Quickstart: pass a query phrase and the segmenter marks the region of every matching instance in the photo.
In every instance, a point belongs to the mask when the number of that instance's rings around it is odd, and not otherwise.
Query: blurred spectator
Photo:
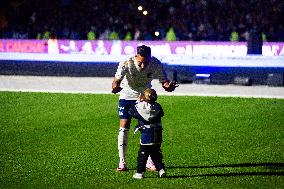
[[[169,41],[176,41],[176,36],[173,28],[171,28],[173,27],[169,28],[169,30],[166,34],[166,40]]]
[[[96,39],[96,35],[94,31],[92,30],[90,30],[87,34],[87,40],[95,40]]]
[[[128,31],[125,36],[124,39],[125,40],[132,40],[131,32]]]
[[[249,32],[249,35],[247,44],[248,50],[247,49],[247,54],[262,54],[263,37],[262,32],[260,25],[260,24],[255,22],[251,28]]]
[[[90,28],[94,28],[95,38],[105,40],[109,39],[111,31],[116,33],[119,39],[123,39],[130,40],[129,35],[134,40],[166,40],[166,31],[173,27],[177,40],[210,41],[230,41],[230,38],[237,33],[239,41],[247,41],[249,32],[252,28],[252,23],[255,19],[262,22],[262,32],[266,37],[266,41],[284,41],[283,20],[284,0],[267,0],[263,1],[255,0],[202,0],[198,1],[190,0],[182,0],[178,1],[174,0],[120,0],[116,1],[106,0],[86,0],[82,1],[78,0],[15,0],[11,1],[5,0],[1,3],[0,12],[0,38],[8,38],[35,39],[38,35],[42,39],[45,31],[49,31],[51,35],[55,35],[59,39],[87,39],[87,34],[90,30]],[[141,12],[136,8],[140,5],[143,7]],[[158,37],[154,35],[157,30],[160,34]],[[147,11],[146,16],[142,11]]]
[[[234,28],[232,32],[231,33],[230,37],[230,41],[233,42],[239,41],[239,35],[235,28]]]
[[[114,31],[112,31],[109,36],[108,39],[111,40],[119,40],[120,39],[118,33]]]

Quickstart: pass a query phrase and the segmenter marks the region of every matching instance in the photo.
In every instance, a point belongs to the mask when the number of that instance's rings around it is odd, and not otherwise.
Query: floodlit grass
[[[0,92],[0,188],[283,188],[284,182],[284,100],[274,99],[202,97],[184,97],[160,96],[158,100],[164,108],[165,115],[163,119],[164,133],[163,153],[168,175],[168,178],[159,179],[155,172],[146,172],[144,181],[131,179],[136,167],[136,158],[139,140],[139,135],[135,135],[131,132],[129,138],[128,163],[131,170],[124,173],[117,173],[115,169],[118,163],[117,142],[118,123],[117,110],[118,95],[61,94]],[[136,122],[132,121],[132,129]]]

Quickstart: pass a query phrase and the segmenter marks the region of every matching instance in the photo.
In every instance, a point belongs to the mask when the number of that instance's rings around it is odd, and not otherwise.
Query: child
[[[146,170],[145,166],[149,155],[150,155],[152,159],[157,171],[158,171],[159,177],[166,177],[165,167],[162,160],[163,158],[161,150],[162,136],[162,128],[161,119],[164,115],[163,109],[160,104],[156,102],[157,98],[156,90],[147,88],[142,95],[135,105],[130,110],[130,115],[138,120],[138,124],[135,128],[134,132],[135,134],[138,130],[141,132],[140,147],[138,154],[137,163],[137,172],[133,176],[133,178],[138,179],[142,179]]]

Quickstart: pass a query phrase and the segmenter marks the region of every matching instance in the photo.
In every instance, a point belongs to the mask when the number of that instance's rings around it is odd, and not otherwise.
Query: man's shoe
[[[149,160],[146,165],[146,169],[149,171],[156,171],[156,168],[153,162],[149,162]]]
[[[120,162],[118,168],[117,166],[117,171],[120,172],[128,171],[127,166],[125,162]]]

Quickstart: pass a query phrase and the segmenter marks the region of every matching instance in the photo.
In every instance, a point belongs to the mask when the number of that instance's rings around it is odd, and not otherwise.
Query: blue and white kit
[[[119,85],[123,88],[120,92],[120,99],[131,100],[137,100],[137,99],[142,92],[147,88],[151,88],[151,81],[155,78],[160,79],[158,80],[162,83],[168,81],[168,79],[164,70],[163,67],[162,63],[156,58],[155,57],[151,57],[149,65],[144,69],[142,71],[141,69],[138,65],[137,61],[135,57],[131,57],[128,61],[120,62],[116,72],[115,77],[116,79],[121,80],[121,85]]]
[[[143,101],[137,101],[136,105],[130,109],[130,115],[138,120],[138,124],[135,128],[134,132],[141,131],[140,148],[138,152],[137,165],[137,173],[142,174],[144,173],[146,169],[145,166],[148,158],[150,155],[155,166],[157,171],[164,170],[165,166],[163,162],[163,157],[161,149],[162,137],[162,130],[163,130],[162,126],[161,119],[164,115],[163,109],[160,104],[156,102],[150,103]]]
[[[139,130],[141,133],[141,137],[140,144],[143,145],[148,145],[161,144],[162,142],[162,126],[161,119],[164,115],[163,109],[162,108],[160,104],[156,102],[152,103],[150,103],[143,101],[141,102],[137,101],[136,105],[131,108],[129,114],[133,117],[137,119],[138,119],[138,125],[135,127],[134,132],[135,133]]]

